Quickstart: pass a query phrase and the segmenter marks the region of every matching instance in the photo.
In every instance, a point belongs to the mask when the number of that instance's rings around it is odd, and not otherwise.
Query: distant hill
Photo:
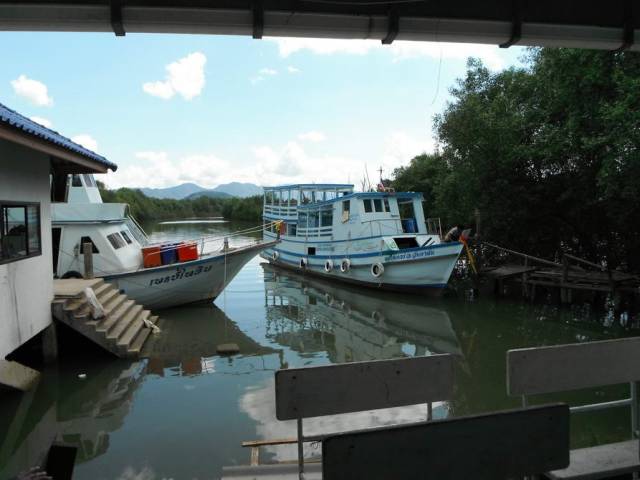
[[[206,189],[194,183],[184,183],[173,187],[161,188],[139,188],[146,196],[156,198],[170,198],[175,199],[196,198],[205,194],[209,197],[214,198],[218,198],[239,197],[243,198],[258,195],[262,195],[264,189],[252,183],[233,182],[226,184],[222,184],[212,189]]]
[[[228,193],[220,191],[212,190],[205,190],[197,192],[185,197],[186,200],[191,200],[202,197],[217,198],[233,198],[233,196]]]
[[[225,192],[233,196],[240,197],[247,197],[259,195],[263,195],[263,188],[251,183],[232,182],[227,184],[222,184],[213,189],[213,191]]]
[[[183,199],[197,192],[205,191],[206,189],[194,183],[184,183],[173,187],[161,188],[139,188],[147,197],[160,198]]]

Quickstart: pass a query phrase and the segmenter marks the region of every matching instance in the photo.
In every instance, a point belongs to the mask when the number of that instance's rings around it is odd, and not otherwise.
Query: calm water
[[[466,414],[519,406],[519,400],[505,395],[505,352],[510,348],[594,340],[630,334],[625,330],[608,329],[595,322],[577,321],[575,312],[542,305],[534,306],[484,298],[473,301],[461,298],[430,299],[342,287],[268,267],[257,257],[241,271],[215,305],[172,309],[160,312],[163,332],[155,338],[154,352],[148,361],[128,362],[99,355],[79,353],[46,370],[36,390],[24,395],[5,394],[0,397],[0,480],[30,465],[39,464],[54,438],[79,446],[75,479],[145,480],[219,478],[223,465],[249,464],[249,451],[239,445],[245,440],[294,436],[295,424],[275,420],[273,382],[274,372],[279,368],[452,352],[459,357],[454,400],[435,406],[436,417]],[[571,423],[574,447],[629,437],[629,412],[624,408],[600,413],[575,415]],[[318,419],[308,423],[308,434],[383,423],[424,419],[426,408],[421,406]],[[154,239],[161,240],[221,234],[248,226],[230,223],[157,225],[151,228]],[[536,399],[540,402],[558,399],[581,403],[614,399],[626,393],[623,386]],[[272,447],[261,450],[261,461],[290,459],[296,456],[292,448]],[[232,357],[216,356],[216,344],[236,342],[242,353]],[[236,244],[252,240],[246,236],[232,239]]]

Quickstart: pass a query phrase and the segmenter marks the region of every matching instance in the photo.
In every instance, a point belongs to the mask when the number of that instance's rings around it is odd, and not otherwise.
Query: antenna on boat
[[[365,164],[365,173],[366,179],[368,186],[367,191],[371,191],[371,183],[368,175],[368,171],[367,164]]]

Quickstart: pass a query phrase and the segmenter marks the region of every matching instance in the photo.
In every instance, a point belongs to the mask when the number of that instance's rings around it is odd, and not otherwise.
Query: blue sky
[[[467,56],[478,56],[494,71],[517,63],[523,51],[478,45],[396,42],[390,47],[371,41],[266,38],[260,41],[245,37],[132,34],[120,39],[108,34],[31,33],[1,33],[0,38],[0,102],[28,116],[38,118],[52,128],[100,152],[120,167],[105,179],[110,186],[139,186],[162,187],[190,181],[209,187],[235,180],[267,185],[289,182],[360,182],[366,165],[370,175],[382,165],[386,172],[406,163],[415,155],[434,148],[431,117],[443,109],[449,97],[448,90],[456,78],[464,75]]]

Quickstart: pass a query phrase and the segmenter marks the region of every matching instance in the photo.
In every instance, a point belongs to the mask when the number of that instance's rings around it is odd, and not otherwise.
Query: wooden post
[[[94,279],[93,260],[93,256],[92,258],[93,250],[93,246],[91,242],[84,242],[83,245],[84,267],[84,279]]]
[[[527,283],[528,279],[528,275],[525,271],[522,276],[522,290],[524,298],[527,299],[529,296],[528,291],[528,287]],[[524,266],[528,268],[528,258],[525,257],[524,262]]]
[[[42,338],[42,345],[43,359],[45,364],[49,364],[53,363],[57,360],[58,356],[58,346],[57,329],[55,321],[43,331]]]
[[[565,256],[563,256],[562,261],[562,278],[560,294],[561,303],[568,303],[569,299],[568,290],[565,286],[568,282],[568,271],[569,267],[568,262],[568,258]]]
[[[226,252],[230,249],[229,248],[228,238],[225,237],[224,240],[223,247],[223,251]]]
[[[476,228],[475,231],[475,237],[478,238],[480,237],[481,217],[480,209],[476,208],[475,208],[474,212]]]

